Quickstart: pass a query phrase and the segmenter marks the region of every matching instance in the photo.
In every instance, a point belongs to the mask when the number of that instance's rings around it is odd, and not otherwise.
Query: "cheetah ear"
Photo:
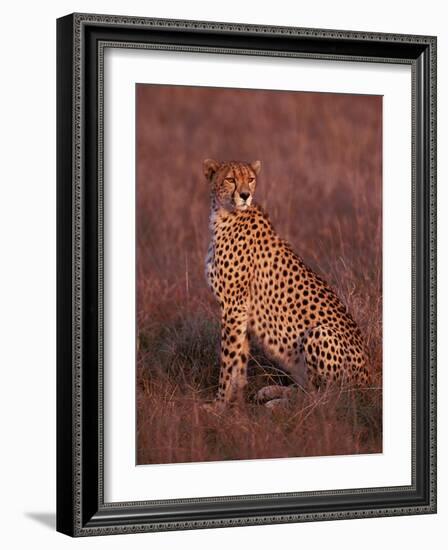
[[[205,176],[208,181],[212,181],[211,180],[216,172],[219,168],[221,164],[217,161],[213,159],[206,159],[203,163],[203,171]]]
[[[259,160],[255,160],[257,161],[253,161],[250,165],[256,175],[257,175],[260,173],[261,167],[261,161]]]

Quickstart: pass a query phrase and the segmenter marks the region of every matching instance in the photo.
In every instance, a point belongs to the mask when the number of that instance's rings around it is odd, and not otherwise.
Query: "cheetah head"
[[[261,162],[258,160],[250,163],[242,162],[221,162],[211,159],[206,159],[203,164],[204,173],[206,178],[211,185],[211,192],[220,207],[229,211],[238,210],[245,210],[251,205],[256,186],[256,180],[261,168]]]

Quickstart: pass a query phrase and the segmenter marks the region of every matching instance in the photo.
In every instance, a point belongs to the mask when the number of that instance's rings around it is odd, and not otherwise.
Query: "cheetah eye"
[[[248,182],[249,184],[254,182],[256,180],[254,179],[256,178],[252,177],[248,179]]]
[[[232,177],[227,177],[229,178],[225,178],[225,182],[226,181],[233,184],[234,182],[235,184],[235,179]]]

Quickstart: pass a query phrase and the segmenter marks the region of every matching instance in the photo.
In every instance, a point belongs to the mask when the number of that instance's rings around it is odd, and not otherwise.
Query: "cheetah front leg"
[[[249,351],[249,342],[247,332],[248,317],[246,307],[233,306],[222,310],[221,321],[221,364],[219,378],[219,386],[216,400],[214,405],[217,410],[222,409],[228,404],[243,399],[243,391],[247,383],[247,367]]]

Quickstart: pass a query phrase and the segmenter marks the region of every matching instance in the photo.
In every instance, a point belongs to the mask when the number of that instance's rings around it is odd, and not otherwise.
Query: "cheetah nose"
[[[251,193],[243,192],[241,194],[240,192],[240,196],[243,200],[247,200],[249,198],[250,194]]]

